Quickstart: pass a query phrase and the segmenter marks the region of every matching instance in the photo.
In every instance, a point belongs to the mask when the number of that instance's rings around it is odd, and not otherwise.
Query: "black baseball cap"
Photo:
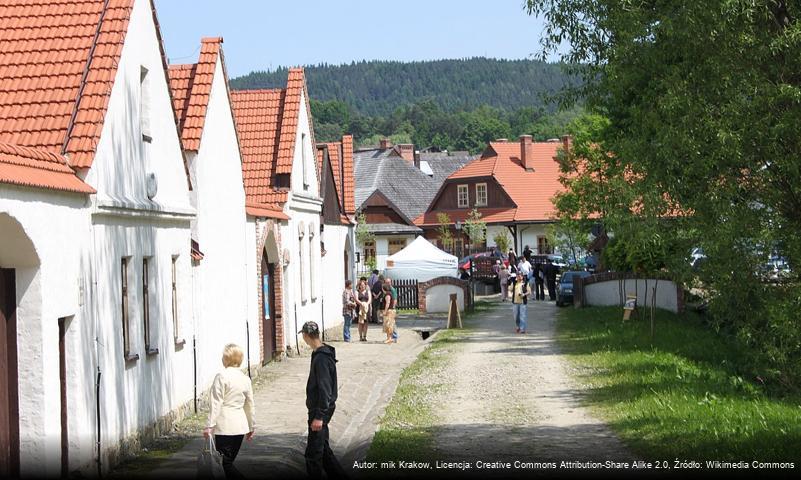
[[[313,321],[309,321],[304,324],[302,328],[298,333],[315,334],[319,334],[319,328],[317,323]]]

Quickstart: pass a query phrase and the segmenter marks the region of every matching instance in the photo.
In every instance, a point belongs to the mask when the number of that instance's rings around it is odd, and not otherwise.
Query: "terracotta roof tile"
[[[46,150],[55,153],[69,153],[71,164],[76,167],[89,167],[98,141],[132,6],[134,0],[109,0],[106,9],[104,0],[5,0],[0,3],[0,110],[0,140]],[[70,129],[78,134],[70,135]]]
[[[343,198],[342,179],[342,167],[340,157],[341,152],[340,151],[341,143],[337,142],[331,142],[326,144],[333,173],[335,186],[337,193],[337,197],[341,203]],[[343,208],[341,204],[339,208]]]
[[[342,147],[343,155],[342,159],[343,171],[343,188],[344,212],[348,215],[353,215],[356,213],[354,189],[354,169],[353,146],[353,139],[352,135],[345,135],[342,139]]]
[[[242,156],[243,179],[248,203],[255,205],[281,205],[286,201],[287,193],[274,187],[274,178],[281,120],[285,95],[285,90],[275,89],[271,90],[256,90],[232,91],[231,95],[234,114],[239,137]]]
[[[170,65],[168,72],[170,85],[173,95],[174,108],[179,122],[179,129],[184,150],[197,151],[199,148],[212,86],[213,78],[217,60],[221,52],[222,38],[202,38],[198,63],[190,65]]]
[[[559,181],[559,165],[556,159],[558,150],[562,146],[562,142],[532,142],[534,157],[534,171],[528,171],[524,168],[520,159],[521,153],[521,146],[519,142],[491,142],[488,148],[480,158],[468,164],[450,175],[446,181],[478,177],[494,177],[516,205],[516,209],[506,209],[505,214],[490,208],[478,208],[486,222],[531,221],[545,221],[552,220],[555,210],[552,200],[555,195],[565,189]],[[417,225],[436,225],[436,211],[429,211],[414,220]],[[448,211],[453,221],[462,220],[459,216],[469,213],[466,209]]]
[[[4,143],[0,143],[0,183],[3,183],[86,194],[97,193],[94,189],[77,177],[72,169],[68,166],[66,158],[53,152]]]

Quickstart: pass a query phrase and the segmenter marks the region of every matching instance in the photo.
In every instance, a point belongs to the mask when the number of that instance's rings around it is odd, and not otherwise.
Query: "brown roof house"
[[[423,229],[414,224],[414,220],[424,212],[447,177],[475,158],[466,152],[419,152],[411,144],[391,145],[388,140],[382,140],[381,144],[375,148],[362,149],[354,154],[355,176],[355,200],[357,216],[363,215],[369,232],[373,234],[375,240],[366,244],[357,244],[356,248],[360,253],[359,270],[366,271],[372,266],[384,270],[387,257],[402,249],[417,236],[423,234]]]

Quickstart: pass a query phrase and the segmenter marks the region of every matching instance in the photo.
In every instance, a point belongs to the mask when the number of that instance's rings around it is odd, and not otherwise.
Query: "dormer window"
[[[151,114],[151,97],[149,72],[147,68],[141,65],[140,70],[140,126],[143,141],[148,142],[152,141],[150,120]]]
[[[469,202],[468,185],[457,185],[457,200],[458,208],[465,208],[469,207]]]
[[[476,206],[487,206],[487,183],[481,183],[476,185]]]

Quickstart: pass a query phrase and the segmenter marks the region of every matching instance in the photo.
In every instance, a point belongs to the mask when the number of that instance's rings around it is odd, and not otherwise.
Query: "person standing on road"
[[[383,299],[384,303],[383,314],[383,329],[386,335],[386,339],[384,343],[389,344],[393,343],[392,335],[395,328],[395,319],[396,315],[395,300],[392,293],[392,289],[389,284],[385,283],[383,289]]]
[[[550,258],[546,260],[546,263],[544,271],[545,280],[547,283],[549,297],[551,301],[556,301],[556,278],[558,271],[558,267],[553,264]]]
[[[377,281],[371,286],[372,302],[371,318],[371,322],[377,324],[379,323],[379,313],[382,309],[382,299],[383,291],[384,279],[383,275],[379,275]]]
[[[531,272],[532,268],[530,263],[525,257],[521,257],[517,266],[517,272],[522,273],[526,281],[530,281]]]
[[[376,269],[372,270],[372,271],[368,281],[368,288],[372,289],[373,285],[378,281],[379,277],[379,271]]]
[[[534,288],[535,296],[536,300],[545,300],[544,285],[544,271],[542,263],[537,262],[534,266],[532,271],[532,275],[534,280]]]
[[[512,274],[516,274],[517,270],[518,259],[513,249],[510,248],[509,252],[508,253],[508,258],[510,273]]]
[[[528,287],[528,283],[522,272],[518,272],[515,279],[509,284],[509,289],[512,299],[513,307],[513,311],[516,327],[516,333],[526,334],[527,324],[527,299],[529,292]]]
[[[502,265],[498,275],[499,280],[500,284],[501,294],[501,298],[502,302],[506,302],[508,291],[508,284],[510,275],[506,265]]]
[[[357,288],[357,300],[358,322],[358,329],[360,337],[360,341],[364,342],[367,341],[368,324],[368,320],[372,307],[372,296],[367,284],[366,278],[362,277],[359,282]]]
[[[304,324],[301,330],[304,342],[314,351],[311,356],[310,371],[306,388],[306,405],[308,413],[308,437],[305,455],[307,473],[310,478],[316,479],[321,478],[324,469],[328,478],[346,478],[345,472],[331,450],[329,440],[329,424],[335,411],[338,390],[335,349],[321,341],[319,328],[316,322],[310,321]]]
[[[352,288],[352,280],[345,280],[345,287],[342,294],[343,333],[343,338],[345,342],[350,342],[350,329],[352,322],[355,308],[357,304],[355,295]]]
[[[523,256],[530,264],[531,262],[532,251],[529,246],[530,245],[525,245],[523,252]]]
[[[393,310],[397,310],[397,304],[399,300],[397,289],[393,286],[391,278],[387,277],[386,279],[386,283],[390,288],[391,295],[393,300],[393,304],[392,306]],[[393,343],[398,343],[398,338],[397,325],[394,321],[392,335],[391,335]],[[396,320],[396,314],[393,318],[393,320]]]
[[[204,437],[208,438],[213,434],[216,448],[223,458],[223,467],[227,479],[239,479],[244,478],[233,464],[241,447],[243,439],[252,440],[255,428],[254,416],[255,412],[251,379],[240,370],[244,355],[242,350],[237,344],[229,344],[224,347],[222,359],[224,370],[215,376],[210,392],[210,410],[206,426],[203,432]]]

